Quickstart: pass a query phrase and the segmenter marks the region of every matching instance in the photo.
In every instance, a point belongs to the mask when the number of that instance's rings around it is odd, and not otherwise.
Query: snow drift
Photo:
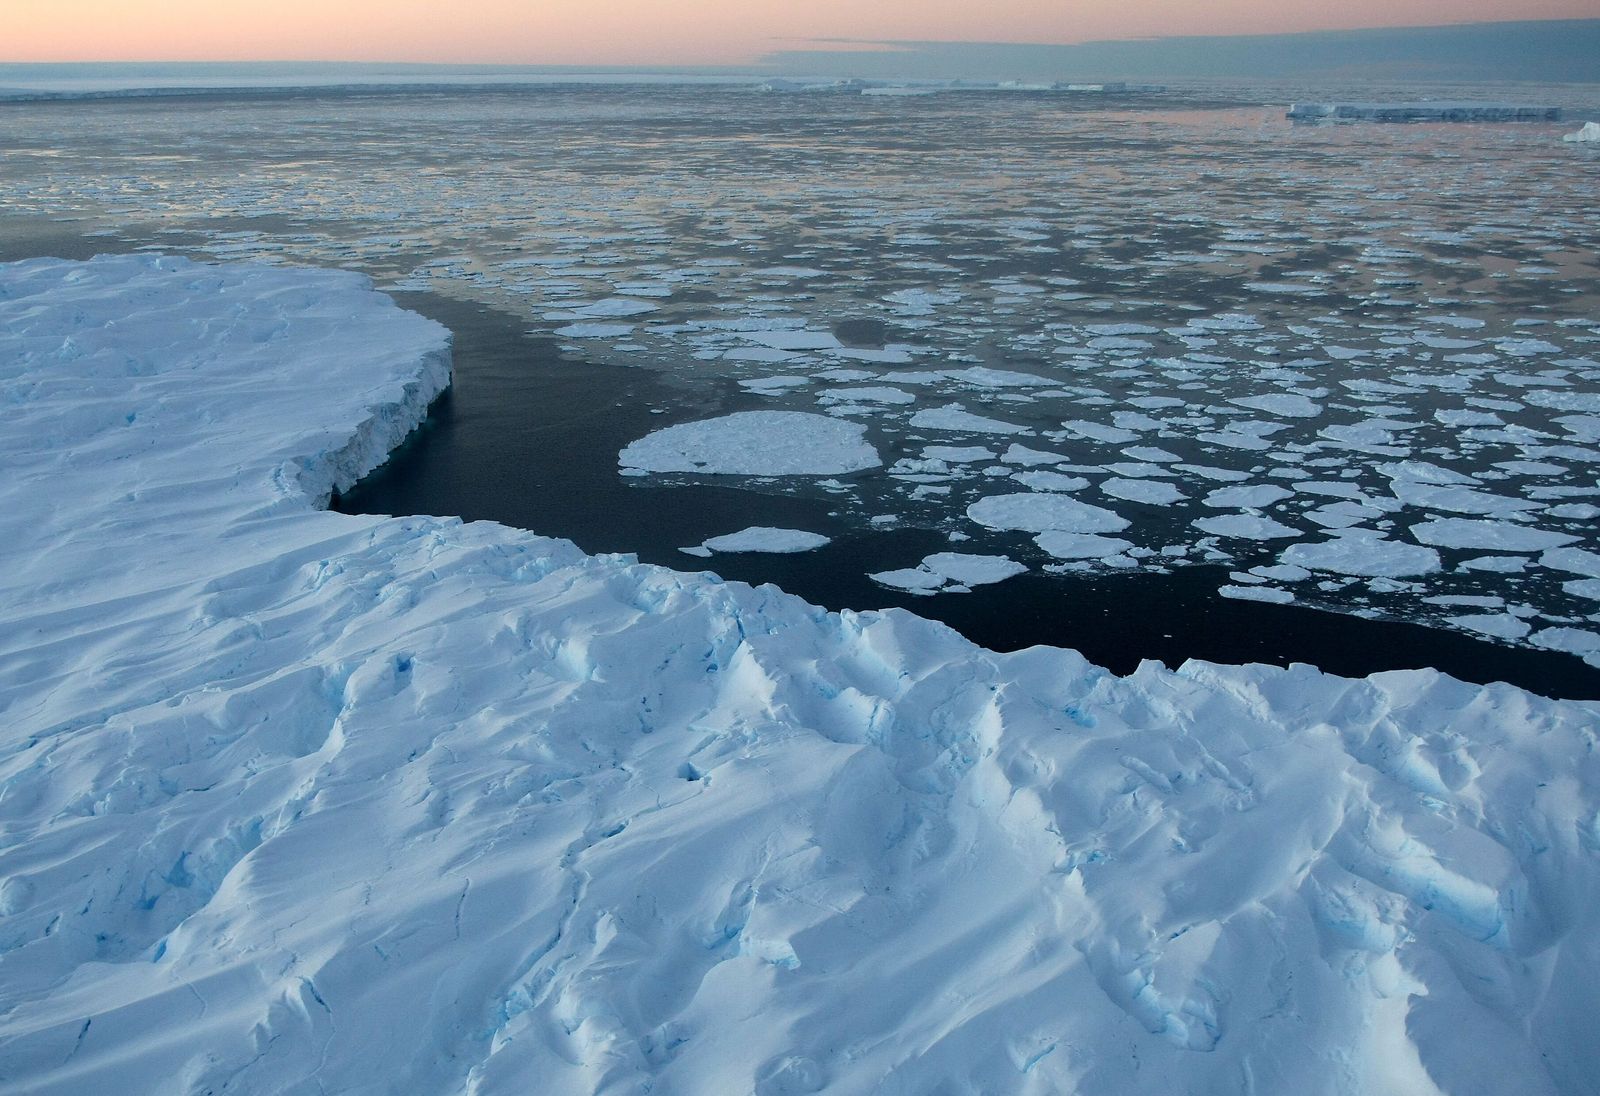
[[[316,505],[383,459],[448,380],[448,335],[342,274],[123,258],[0,267],[0,711],[0,1092],[802,1093],[1581,1093],[1599,1078],[1600,708],[1413,671],[1346,681],[1309,668],[1146,667],[1119,679],[1062,650],[993,654],[906,612],[827,614],[782,593],[639,565],[488,523],[332,515]]]

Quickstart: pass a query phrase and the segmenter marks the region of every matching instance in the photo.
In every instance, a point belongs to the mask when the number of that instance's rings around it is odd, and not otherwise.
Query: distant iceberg
[[[1562,139],[1564,142],[1577,143],[1600,142],[1600,122],[1588,121],[1578,131],[1564,135]]]

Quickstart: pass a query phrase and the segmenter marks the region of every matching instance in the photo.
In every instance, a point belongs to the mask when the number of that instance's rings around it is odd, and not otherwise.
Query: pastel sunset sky
[[[429,0],[4,0],[0,61],[173,61],[320,60],[581,65],[738,65],[779,49],[802,48],[806,39],[958,41],[1067,44],[1086,41],[1173,35],[1249,34],[1525,19],[1594,18],[1597,0],[1197,0]]]

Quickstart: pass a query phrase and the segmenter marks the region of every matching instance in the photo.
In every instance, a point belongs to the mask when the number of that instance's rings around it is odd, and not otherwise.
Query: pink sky
[[[757,0],[182,0],[0,0],[0,61],[215,60],[337,60],[606,65],[747,63],[772,50],[798,47],[798,40],[828,37],[879,39],[1050,43],[1181,34],[1237,34],[1524,19],[1594,18],[1597,0],[1210,0]]]

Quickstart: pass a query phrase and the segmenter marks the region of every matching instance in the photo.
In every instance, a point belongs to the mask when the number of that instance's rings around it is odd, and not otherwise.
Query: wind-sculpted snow
[[[1146,667],[1119,679],[1062,650],[993,654],[907,612],[827,614],[782,593],[639,565],[488,523],[339,516],[315,507],[400,440],[447,378],[445,332],[394,308],[349,275],[124,259],[0,267],[0,449],[5,458],[0,614],[0,1092],[793,1093],[1592,1093],[1600,952],[1600,709],[1413,671],[1345,681],[1310,668]]]

